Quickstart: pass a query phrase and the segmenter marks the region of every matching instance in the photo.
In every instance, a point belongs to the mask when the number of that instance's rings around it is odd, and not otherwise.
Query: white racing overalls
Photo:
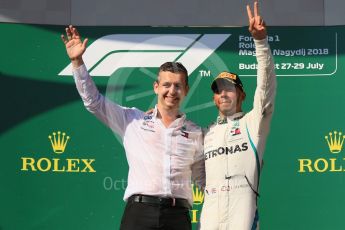
[[[204,152],[206,172],[206,182],[204,206],[201,215],[200,226],[202,230],[224,229],[233,230],[242,230],[259,229],[259,222],[257,208],[257,201],[260,172],[262,165],[263,154],[271,120],[276,90],[276,80],[272,55],[266,38],[263,40],[255,40],[256,50],[256,56],[258,64],[257,81],[257,87],[255,92],[253,108],[249,113],[245,114],[241,112],[233,115],[222,120],[218,117],[217,122],[210,126],[206,132],[204,140]]]

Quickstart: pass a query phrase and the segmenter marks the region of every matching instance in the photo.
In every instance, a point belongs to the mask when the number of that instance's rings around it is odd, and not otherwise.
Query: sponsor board
[[[2,46],[3,58],[0,65],[2,108],[2,121],[0,139],[2,158],[0,165],[1,192],[0,229],[118,229],[124,206],[123,198],[128,169],[126,158],[120,140],[100,122],[85,110],[75,88],[68,59],[59,35],[65,30],[62,26],[27,25],[3,23],[0,28],[7,35],[0,38],[1,44],[16,44]],[[261,177],[259,206],[260,214],[261,229],[313,229],[342,228],[341,203],[345,202],[342,195],[343,145],[339,132],[343,129],[345,71],[344,67],[345,37],[344,26],[329,27],[270,27],[268,39],[275,57],[275,66],[278,79],[276,106],[264,157],[265,162]],[[217,112],[213,102],[210,87],[212,80],[219,72],[226,70],[240,74],[247,96],[243,111],[251,110],[256,81],[255,45],[246,28],[219,28],[79,27],[81,34],[89,39],[89,47],[84,57],[86,65],[101,92],[111,100],[129,107],[136,107],[145,111],[155,105],[156,98],[151,88],[159,66],[164,61],[181,61],[189,71],[190,91],[181,108],[191,120],[204,127],[215,121]],[[194,229],[196,229],[202,206],[202,192],[194,190],[194,206],[190,213]],[[233,136],[240,135],[242,130],[232,127],[227,134]],[[245,145],[232,147],[233,154],[240,154]],[[226,146],[218,152],[230,154],[230,146]],[[329,133],[330,127],[336,127],[337,138],[332,130],[332,139]],[[150,130],[152,124],[148,121],[142,126]],[[286,223],[285,216],[295,221]],[[188,138],[182,129],[180,134]],[[52,135],[52,141],[46,137]],[[60,129],[60,145],[58,134]]]

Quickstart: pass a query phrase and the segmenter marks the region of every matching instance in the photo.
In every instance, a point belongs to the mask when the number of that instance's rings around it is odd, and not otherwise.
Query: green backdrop
[[[1,154],[0,169],[0,230],[43,229],[118,229],[124,205],[122,198],[126,184],[128,167],[122,145],[111,131],[84,109],[71,76],[58,75],[69,63],[60,35],[65,29],[61,26],[24,25],[1,23],[0,30],[2,35],[0,39],[1,52],[0,71],[1,114],[0,139]],[[344,118],[345,84],[344,54],[345,26],[330,27],[269,27],[270,44],[275,57],[278,86],[275,111],[264,157],[264,168],[261,176],[259,205],[261,229],[289,230],[294,229],[344,229],[343,212],[345,205],[344,154],[341,148],[343,137],[338,135],[335,141],[333,131],[345,132]],[[145,34],[198,34],[191,45],[179,50],[178,58],[183,57],[192,46],[206,35],[215,34],[228,36],[204,61],[198,64],[190,75],[191,91],[183,108],[189,118],[204,127],[216,119],[217,112],[213,105],[210,84],[217,73],[226,69],[239,74],[245,86],[247,97],[244,107],[246,111],[251,109],[256,82],[254,49],[247,28],[127,27],[79,27],[80,34],[90,39],[90,46],[104,36],[112,34],[131,34],[139,37]],[[157,67],[136,67],[119,68],[108,76],[93,77],[101,92],[121,104],[146,110],[155,104],[154,94],[150,93]],[[70,138],[63,153],[55,154],[48,136],[57,131],[65,132]],[[98,59],[93,68],[105,62],[106,58],[119,51],[109,49],[104,56]],[[195,203],[191,214],[194,222],[198,222],[201,206]],[[334,142],[331,150],[325,138],[331,131]],[[162,52],[156,50],[146,52]]]

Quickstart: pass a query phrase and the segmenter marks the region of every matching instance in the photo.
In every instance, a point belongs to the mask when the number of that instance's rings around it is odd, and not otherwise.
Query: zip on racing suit
[[[257,206],[257,199],[258,193],[260,172],[262,165],[263,154],[271,120],[276,90],[276,79],[274,69],[273,57],[266,38],[262,40],[255,40],[256,50],[256,56],[258,64],[257,79],[257,87],[255,92],[253,108],[250,112],[246,114],[242,112],[237,113],[224,119],[218,117],[217,122],[211,125],[206,132],[204,140],[204,153],[206,172],[206,178],[205,199],[201,217],[200,226],[202,230],[231,229],[236,230],[259,229]]]

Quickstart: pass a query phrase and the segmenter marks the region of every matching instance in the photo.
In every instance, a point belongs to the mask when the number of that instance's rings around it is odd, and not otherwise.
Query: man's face
[[[190,88],[186,85],[185,76],[183,73],[174,73],[166,71],[160,71],[158,79],[160,81],[154,83],[154,90],[158,97],[158,104],[162,109],[171,110],[179,109],[180,104],[183,100],[187,93]]]
[[[226,83],[222,84],[219,84],[216,91],[213,96],[214,102],[217,107],[221,116],[229,116],[234,114],[234,113],[242,111],[242,103],[245,98],[245,94],[242,90],[230,83]]]

